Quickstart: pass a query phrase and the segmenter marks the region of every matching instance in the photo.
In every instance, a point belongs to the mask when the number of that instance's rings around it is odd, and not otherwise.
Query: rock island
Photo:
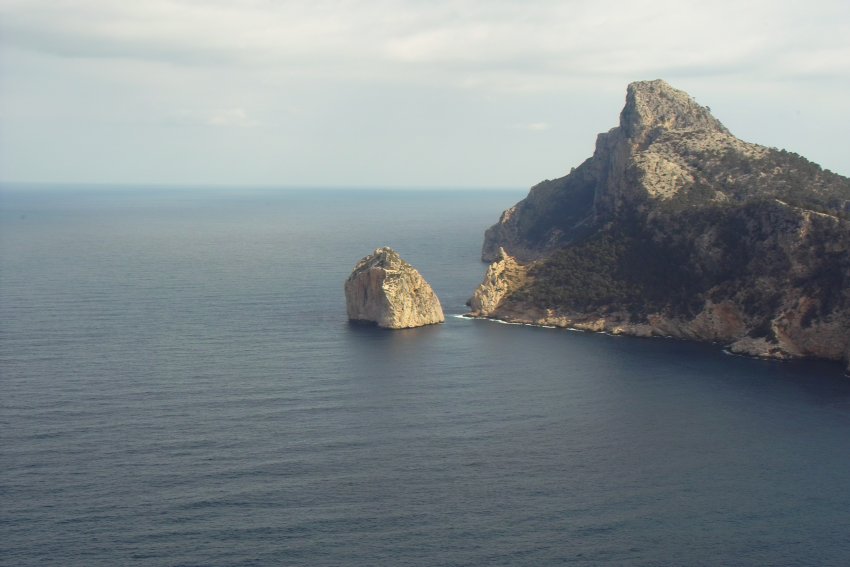
[[[394,250],[388,247],[382,247],[360,260],[344,285],[348,317],[352,321],[375,323],[380,327],[391,329],[399,329],[417,327],[444,322],[444,316],[440,302],[431,287],[415,268],[402,259]]]

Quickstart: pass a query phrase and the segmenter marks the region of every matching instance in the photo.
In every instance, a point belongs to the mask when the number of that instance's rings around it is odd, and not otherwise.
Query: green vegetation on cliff
[[[824,316],[839,306],[850,306],[850,257],[842,252],[830,250],[831,237],[840,238],[841,223],[821,223],[826,226],[835,225],[832,230],[823,228],[806,243],[806,265],[798,267],[795,275],[787,249],[792,244],[791,236],[801,228],[800,211],[770,199],[756,199],[743,205],[721,204],[655,214],[649,219],[636,215],[573,245],[560,249],[532,266],[529,273],[532,283],[513,297],[540,307],[582,312],[627,310],[636,321],[650,311],[694,317],[709,299],[715,302],[734,300],[753,321],[769,321],[788,290],[797,289],[806,296],[817,298],[817,316]],[[776,230],[784,228],[787,238],[777,238]]]
[[[850,179],[838,175],[795,153],[784,150],[766,149],[763,155],[755,159],[731,147],[722,149],[685,154],[686,162],[695,182],[682,188],[668,201],[659,205],[674,209],[709,204],[721,193],[726,200],[740,203],[754,199],[775,198],[797,207],[829,214],[850,220]]]

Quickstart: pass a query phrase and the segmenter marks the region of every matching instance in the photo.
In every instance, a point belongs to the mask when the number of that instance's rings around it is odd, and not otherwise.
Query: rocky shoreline
[[[662,326],[658,327],[648,324],[623,323],[621,320],[602,317],[584,316],[569,317],[556,315],[543,315],[539,317],[530,317],[528,312],[518,312],[512,315],[507,313],[497,316],[466,313],[459,317],[466,319],[489,321],[495,323],[574,331],[636,338],[645,338],[668,339],[707,343],[717,346],[725,353],[734,356],[764,360],[785,361],[810,359],[815,360],[828,360],[841,363],[842,358],[829,358],[801,355],[792,355],[763,340],[744,338],[731,343],[727,341],[702,339],[666,333],[670,327]],[[850,378],[850,362],[845,368],[845,374]],[[538,314],[536,309],[530,309],[531,313]]]
[[[644,314],[641,321],[634,321],[631,314],[609,306],[592,313],[560,310],[556,308],[544,308],[513,298],[507,290],[521,289],[528,277],[523,268],[503,252],[503,257],[492,264],[484,280],[468,303],[472,310],[463,316],[470,318],[495,320],[507,323],[647,338],[654,337],[706,342],[721,345],[733,354],[764,359],[785,360],[804,358],[822,359],[847,362],[846,371],[850,374],[850,347],[845,347],[847,339],[842,321],[835,322],[828,328],[822,327],[803,329],[799,326],[781,326],[783,319],[778,317],[773,323],[773,338],[754,336],[739,308],[732,301],[717,304],[707,301],[703,309],[696,317],[686,318],[657,313]],[[521,278],[521,283],[508,281],[510,276]]]

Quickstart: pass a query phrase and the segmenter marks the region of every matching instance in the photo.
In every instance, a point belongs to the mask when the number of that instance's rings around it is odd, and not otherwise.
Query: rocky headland
[[[473,316],[639,336],[665,336],[722,343],[735,353],[774,358],[812,357],[847,361],[850,372],[850,179],[834,174],[794,153],[741,141],[686,93],[660,80],[631,83],[618,126],[598,136],[594,154],[564,178],[545,181],[532,188],[527,197],[503,213],[498,223],[486,231],[481,259],[493,262],[469,304]]]
[[[391,329],[399,329],[416,327],[443,322],[444,316],[440,302],[430,286],[415,268],[402,259],[395,251],[388,247],[375,249],[374,253],[360,260],[344,284],[348,318],[353,321],[374,323],[381,327]]]

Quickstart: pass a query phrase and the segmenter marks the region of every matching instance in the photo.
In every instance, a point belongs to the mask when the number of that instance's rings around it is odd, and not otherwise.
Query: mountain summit
[[[481,257],[486,261],[498,260],[500,247],[519,259],[536,259],[567,244],[580,240],[606,222],[657,206],[666,210],[741,203],[758,198],[777,198],[788,204],[846,218],[850,217],[850,180],[823,169],[796,154],[745,142],[735,137],[704,107],[700,106],[685,92],[675,89],[662,80],[634,82],[628,86],[625,106],[620,115],[620,125],[598,136],[594,155],[563,178],[545,181],[532,188],[526,199],[504,212],[499,222],[487,231]]]
[[[620,115],[620,128],[627,138],[634,140],[644,139],[653,133],[665,130],[690,130],[715,131],[729,134],[719,121],[710,114],[710,109],[701,106],[685,92],[673,88],[664,81],[660,80],[636,82],[629,85],[627,89],[626,105]]]
[[[834,174],[796,154],[739,140],[692,97],[660,80],[630,83],[618,126],[598,136],[594,154],[565,177],[536,184],[525,199],[503,213],[498,223],[487,230],[481,258],[494,263],[475,297],[473,315],[644,336],[660,335],[727,343],[734,352],[778,358],[804,356],[850,360],[850,179]]]

